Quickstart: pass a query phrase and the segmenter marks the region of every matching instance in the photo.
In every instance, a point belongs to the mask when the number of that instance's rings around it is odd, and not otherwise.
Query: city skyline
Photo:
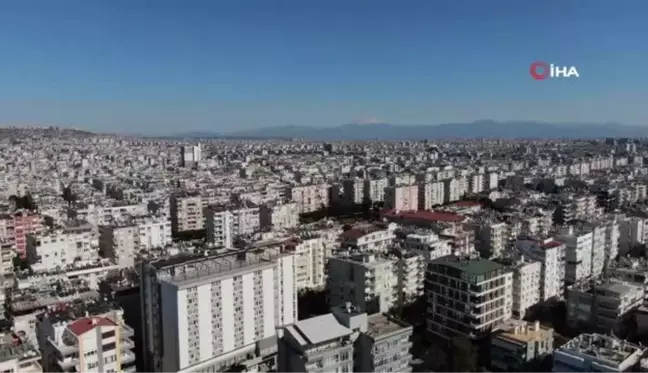
[[[181,130],[227,132],[285,125],[330,126],[371,119],[394,124],[431,124],[467,122],[483,119],[502,121],[519,119],[547,122],[617,122],[632,125],[648,125],[648,116],[643,108],[648,95],[642,82],[648,81],[642,62],[646,54],[639,49],[648,30],[641,17],[648,5],[639,1],[625,1],[622,7],[610,1],[570,2],[549,1],[530,12],[526,3],[506,0],[466,5],[450,1],[393,3],[369,1],[312,3],[282,1],[270,4],[249,0],[235,3],[195,1],[189,6],[174,1],[105,3],[72,1],[61,4],[38,2],[6,2],[0,5],[0,31],[16,37],[0,40],[0,47],[9,57],[0,62],[3,80],[0,90],[0,125],[48,125],[79,128],[100,132],[163,134]],[[529,64],[538,60],[579,68],[580,78],[537,82],[529,76]]]

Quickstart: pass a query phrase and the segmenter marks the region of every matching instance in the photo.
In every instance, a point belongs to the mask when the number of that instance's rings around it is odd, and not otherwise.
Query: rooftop
[[[366,334],[374,339],[378,339],[382,337],[386,337],[397,332],[408,333],[406,332],[412,333],[412,326],[402,321],[394,319],[382,314],[375,314],[367,317],[368,327]]]
[[[438,264],[448,266],[456,269],[462,272],[466,272],[472,275],[480,275],[489,273],[498,270],[505,269],[506,267],[500,264],[490,260],[481,258],[466,258],[453,255],[448,255],[428,262],[431,264]]]
[[[539,322],[531,323],[524,321],[511,319],[499,326],[499,332],[494,337],[518,343],[526,343],[534,341],[539,341],[548,339],[553,336],[553,329],[542,326]]]
[[[0,362],[16,359],[22,360],[32,358],[38,358],[40,355],[36,348],[31,344],[22,340],[16,335],[8,333],[2,333],[0,336]]]
[[[615,338],[615,337],[593,333],[595,334],[582,334],[569,341],[558,350],[564,353],[579,353],[587,355],[618,365],[625,361],[634,354],[641,354],[645,349],[644,347]]]
[[[334,315],[329,313],[327,314],[299,321],[287,328],[297,341],[303,346],[313,345],[333,340],[347,336],[352,333],[351,329],[344,326],[336,319]]]
[[[399,211],[391,210],[384,213],[384,216],[388,218],[415,219],[427,221],[432,222],[460,222],[464,220],[465,216],[458,214],[450,212],[426,211]]]

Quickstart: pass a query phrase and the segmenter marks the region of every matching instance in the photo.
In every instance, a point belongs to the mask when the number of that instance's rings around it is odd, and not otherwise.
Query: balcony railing
[[[135,334],[133,329],[127,325],[123,324],[120,331],[122,335],[122,336],[131,337]]]
[[[62,369],[63,371],[67,371],[71,368],[75,366],[79,363],[79,358],[77,357],[66,357],[62,359],[58,359],[58,364]]]

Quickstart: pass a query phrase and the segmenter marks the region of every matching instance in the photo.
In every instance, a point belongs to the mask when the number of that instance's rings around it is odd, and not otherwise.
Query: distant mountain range
[[[588,139],[612,137],[648,137],[648,126],[633,126],[616,123],[548,123],[529,121],[514,121],[500,122],[489,120],[482,120],[469,123],[453,123],[434,125],[394,125],[386,123],[350,124],[328,127],[289,126],[269,127],[259,129],[220,134],[216,133],[201,132],[177,134],[171,137],[179,138],[275,139],[298,138],[310,140],[404,140],[480,138],[517,139],[551,138]]]

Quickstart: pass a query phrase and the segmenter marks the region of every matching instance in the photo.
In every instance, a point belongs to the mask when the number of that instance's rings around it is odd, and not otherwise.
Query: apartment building
[[[329,292],[329,301],[332,306],[340,306],[349,302],[356,306],[360,312],[366,312],[370,314],[386,312],[396,305],[399,298],[398,291],[398,280],[396,266],[396,260],[370,253],[343,252],[329,259],[327,263],[327,288]]]
[[[384,204],[386,209],[401,211],[417,211],[419,207],[418,197],[419,197],[417,185],[402,185],[398,186],[390,186],[385,189],[385,199]]]
[[[639,367],[642,357],[646,351],[645,347],[638,345],[607,335],[592,333],[594,334],[581,334],[554,351],[554,355],[553,372],[618,372],[639,371]]]
[[[593,232],[588,232],[575,230],[573,226],[569,226],[561,232],[557,239],[565,244],[565,280],[567,284],[572,284],[581,282],[591,277],[592,263]]]
[[[260,206],[259,211],[260,228],[269,231],[275,230],[275,231],[293,228],[297,227],[299,224],[299,216],[298,205],[295,203],[275,204],[271,203],[267,203]]]
[[[515,242],[515,247],[524,257],[534,261],[538,261],[542,263],[541,281],[541,301],[546,301],[552,298],[562,298],[564,294],[565,270],[565,244],[550,238],[541,240],[537,239],[526,238]]]
[[[519,371],[542,371],[542,364],[547,357],[551,356],[553,351],[554,333],[553,329],[542,326],[538,321],[532,323],[521,320],[517,320],[511,319],[498,326],[498,329],[492,335],[490,352],[491,360],[491,367],[498,371],[508,372]]]
[[[481,193],[484,189],[485,178],[483,174],[473,174],[468,176],[468,192],[472,194],[477,194]]]
[[[144,216],[148,215],[148,207],[146,203],[130,204],[122,203],[110,206],[100,206],[92,204],[81,204],[67,208],[67,217],[74,220],[85,221],[91,225],[95,226],[104,225],[108,225],[128,218],[134,216]]]
[[[287,251],[292,251],[295,256],[295,285],[298,290],[324,288],[326,281],[326,260],[331,254],[331,249],[323,235],[313,232],[303,232],[298,236],[293,238],[286,242],[285,246]]]
[[[173,194],[170,199],[171,222],[172,232],[174,233],[201,230],[205,228],[203,199],[198,195],[189,195]]]
[[[329,206],[329,184],[315,184],[313,185],[306,185],[289,187],[287,194],[292,202],[297,203],[299,214],[312,212]]]
[[[465,194],[468,188],[467,181],[463,176],[458,178],[452,178],[443,180],[444,186],[444,203],[447,204],[453,202],[459,201]]]
[[[99,247],[104,257],[109,258],[113,260],[122,267],[129,267],[134,265],[138,252],[142,250],[150,250],[156,248],[166,247],[172,243],[171,222],[163,219],[148,217],[131,218],[125,222],[109,225],[99,226]]]
[[[276,327],[296,322],[295,256],[292,252],[284,252],[280,246],[274,245],[239,251],[237,255],[227,254],[207,256],[179,257],[142,264],[140,268],[141,278],[142,319],[144,351],[143,362],[147,371],[168,372],[213,372],[222,371],[236,363],[254,358],[263,360],[276,353]]]
[[[496,172],[490,172],[485,175],[484,180],[484,189],[487,190],[495,190],[498,188],[499,182],[499,174]]]
[[[24,258],[27,251],[27,236],[31,234],[40,234],[44,231],[43,222],[43,218],[41,215],[32,213],[25,211],[19,211],[12,214],[0,216],[0,244],[8,244],[15,249],[17,254]]]
[[[389,185],[388,178],[379,178],[377,179],[365,179],[364,184],[364,198],[369,200],[373,202],[383,202],[385,199],[385,190]]]
[[[541,289],[542,263],[537,261],[531,261],[527,260],[522,256],[519,261],[512,266],[513,274],[513,292],[512,290],[513,304],[512,315],[520,319],[524,318],[529,309],[541,301]]]
[[[258,206],[252,206],[212,205],[205,210],[206,222],[206,231],[207,241],[219,247],[232,248],[234,242],[234,238],[241,235],[251,234],[260,230],[260,211]]]
[[[98,238],[96,233],[92,226],[85,224],[70,224],[69,226],[38,235],[32,234],[28,235],[27,240],[27,259],[31,267],[35,271],[44,271],[53,270],[59,267],[61,268],[78,261],[95,261],[99,259],[98,246]]]
[[[342,198],[346,203],[360,204],[364,202],[365,198],[365,191],[364,193],[365,184],[364,180],[359,178],[350,178],[342,181],[342,190],[343,188]]]
[[[385,227],[376,225],[354,228],[342,233],[339,237],[340,245],[343,248],[357,250],[363,252],[386,252],[393,242],[395,237],[394,232],[398,225],[395,224],[390,224]]]
[[[619,235],[618,244],[619,250],[618,254],[625,255],[635,246],[645,244],[648,240],[648,220],[640,217],[628,217],[619,219],[619,229],[618,227]]]
[[[190,146],[182,146],[180,154],[181,162],[181,167],[187,167],[189,168],[199,164],[202,159],[202,149],[200,144],[196,145]]]
[[[22,338],[16,333],[0,333],[0,371],[4,373],[42,373],[43,369],[40,363],[41,355],[37,347]]]
[[[431,333],[445,339],[451,339],[457,336],[461,336],[469,338],[479,338],[487,334],[499,323],[510,318],[512,313],[512,288],[513,274],[503,266],[487,259],[462,257],[451,255],[430,261],[428,266],[425,291],[428,305],[428,309],[426,318],[427,330]]]
[[[427,181],[429,182],[419,183],[418,210],[431,210],[435,206],[444,204],[445,189],[445,185],[443,182],[435,181]]]
[[[451,240],[442,238],[437,234],[430,230],[422,230],[418,232],[406,234],[405,239],[400,242],[406,251],[412,251],[421,256],[426,261],[431,260],[452,254],[452,249]]]
[[[411,341],[412,327],[400,321],[381,314],[368,316],[349,304],[333,308],[331,313],[300,321],[284,327],[278,332],[279,340],[279,371],[290,372],[411,372],[410,363],[412,359],[410,351],[412,345]]]
[[[94,303],[85,306],[85,309],[70,309],[62,307],[51,309],[39,316],[37,323],[37,333],[40,349],[43,355],[43,366],[46,371],[73,372],[135,372],[136,355],[133,351],[135,345],[133,340],[134,332],[123,320],[123,311],[105,303]]]
[[[474,225],[476,249],[479,251],[481,256],[485,258],[495,258],[500,257],[506,248],[508,241],[508,225],[503,222],[495,223],[486,222],[482,223],[478,223]]]
[[[620,252],[620,225],[616,218],[614,218],[604,222],[605,234],[605,255],[604,268],[608,268],[613,261],[616,260]]]
[[[427,267],[427,261],[424,256],[412,250],[408,251],[404,249],[402,250],[396,249],[389,252],[396,260],[397,285],[398,305],[401,306],[414,302],[424,294],[425,274]]]
[[[584,284],[567,288],[566,296],[567,312],[567,321],[571,326],[591,329],[592,328],[604,333],[610,331],[618,331],[622,322],[629,312],[641,306],[644,300],[644,287],[639,284],[625,283],[613,280],[605,282],[600,282],[594,285]]]

